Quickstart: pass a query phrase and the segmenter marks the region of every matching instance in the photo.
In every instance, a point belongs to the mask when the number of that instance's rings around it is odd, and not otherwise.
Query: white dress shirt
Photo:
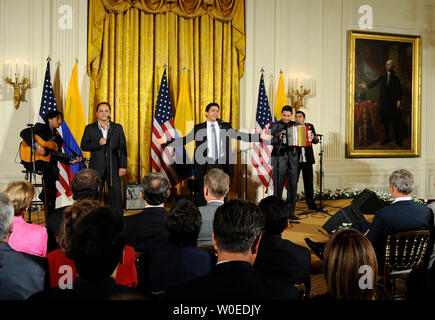
[[[105,129],[101,126],[100,122],[98,122],[98,126],[101,132],[102,132],[103,138],[107,138],[108,133],[110,126],[110,122],[108,122]]]

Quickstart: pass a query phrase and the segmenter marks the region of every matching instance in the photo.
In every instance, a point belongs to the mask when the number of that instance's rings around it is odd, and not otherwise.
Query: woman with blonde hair
[[[358,231],[353,229],[344,229],[334,234],[330,239],[326,246],[324,254],[324,274],[328,289],[326,294],[313,298],[316,299],[351,300],[378,300],[387,298],[385,291],[377,285],[378,267],[376,255],[371,242],[362,234]]]
[[[34,196],[34,186],[28,181],[25,180],[21,181],[11,181],[3,191],[10,199],[13,204],[14,208],[13,232],[11,234],[8,243],[14,250],[40,256],[45,256],[47,252],[47,244],[48,238],[47,231],[45,227],[25,222],[23,216],[28,211],[31,202]]]

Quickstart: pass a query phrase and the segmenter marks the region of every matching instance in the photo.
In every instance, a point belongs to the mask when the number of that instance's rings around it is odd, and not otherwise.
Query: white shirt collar
[[[412,200],[412,197],[408,196],[404,197],[399,197],[393,200],[395,201],[392,202],[393,204],[400,201],[408,201]]]

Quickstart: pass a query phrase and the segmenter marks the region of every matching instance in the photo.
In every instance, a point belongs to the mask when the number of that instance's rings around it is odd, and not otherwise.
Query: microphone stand
[[[109,148],[109,172],[110,170],[109,177],[109,185],[110,183],[109,198],[111,191],[113,182],[112,171],[112,136],[113,130],[110,118],[109,119],[109,128],[108,132]]]
[[[34,124],[27,124],[28,127],[30,127],[31,145],[31,150],[32,168],[32,172],[30,175],[30,182],[32,185],[32,183],[36,183],[36,162],[35,158],[34,133]],[[29,216],[28,223],[31,223],[31,208],[29,208]],[[47,192],[44,189],[44,193]],[[33,182],[32,181],[32,175],[33,177]],[[44,198],[46,195],[44,194]]]
[[[248,200],[248,177],[247,166],[248,160],[247,155],[249,150],[253,149],[255,146],[248,147],[250,148],[240,150],[237,154],[244,153],[245,155],[245,162],[244,166],[245,176],[245,199],[243,200]]]
[[[327,214],[331,216],[324,208],[322,204],[323,192],[323,174],[324,176],[323,169],[323,139],[322,141],[323,137],[322,135],[319,135],[320,139],[319,141],[320,145],[320,154],[319,152],[320,160],[319,158],[320,166],[320,198],[319,207],[317,211],[318,212],[322,212]]]

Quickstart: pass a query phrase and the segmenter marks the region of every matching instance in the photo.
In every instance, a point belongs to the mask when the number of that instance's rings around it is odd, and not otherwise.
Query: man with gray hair
[[[431,215],[429,208],[423,205],[418,204],[413,201],[410,195],[414,189],[415,184],[413,175],[409,170],[402,169],[393,172],[390,176],[389,180],[390,186],[390,192],[394,200],[391,206],[383,208],[376,212],[372,223],[370,224],[369,229],[366,233],[367,237],[372,243],[378,258],[378,265],[383,266],[386,243],[388,235],[400,232],[415,230],[427,230],[429,227]]]
[[[199,207],[202,218],[202,222],[200,232],[198,238],[198,245],[208,246],[212,245],[212,241],[213,223],[214,215],[218,207],[224,204],[224,200],[229,191],[230,178],[229,175],[222,170],[217,168],[213,168],[208,171],[204,177],[204,196],[208,205]]]
[[[145,202],[145,208],[140,213],[124,217],[126,225],[126,244],[134,247],[136,251],[143,252],[163,246],[167,243],[165,220],[167,213],[164,204],[170,193],[170,184],[168,178],[162,174],[157,172],[151,172],[141,180],[141,187],[142,191],[140,193],[142,198]]]
[[[233,199],[219,207],[216,211],[213,223],[213,244],[218,254],[217,264],[209,274],[190,281],[184,284],[167,289],[167,299],[172,300],[201,301],[251,301],[274,300],[297,300],[297,291],[290,283],[267,278],[257,273],[253,267],[258,251],[264,226],[264,217],[260,209],[254,203],[243,200]]]
[[[8,239],[13,230],[13,226],[14,208],[9,198],[4,193],[0,193],[0,300],[25,300],[30,296],[45,289],[46,281],[47,262],[45,258],[34,256],[21,252],[16,251],[8,245]]]

